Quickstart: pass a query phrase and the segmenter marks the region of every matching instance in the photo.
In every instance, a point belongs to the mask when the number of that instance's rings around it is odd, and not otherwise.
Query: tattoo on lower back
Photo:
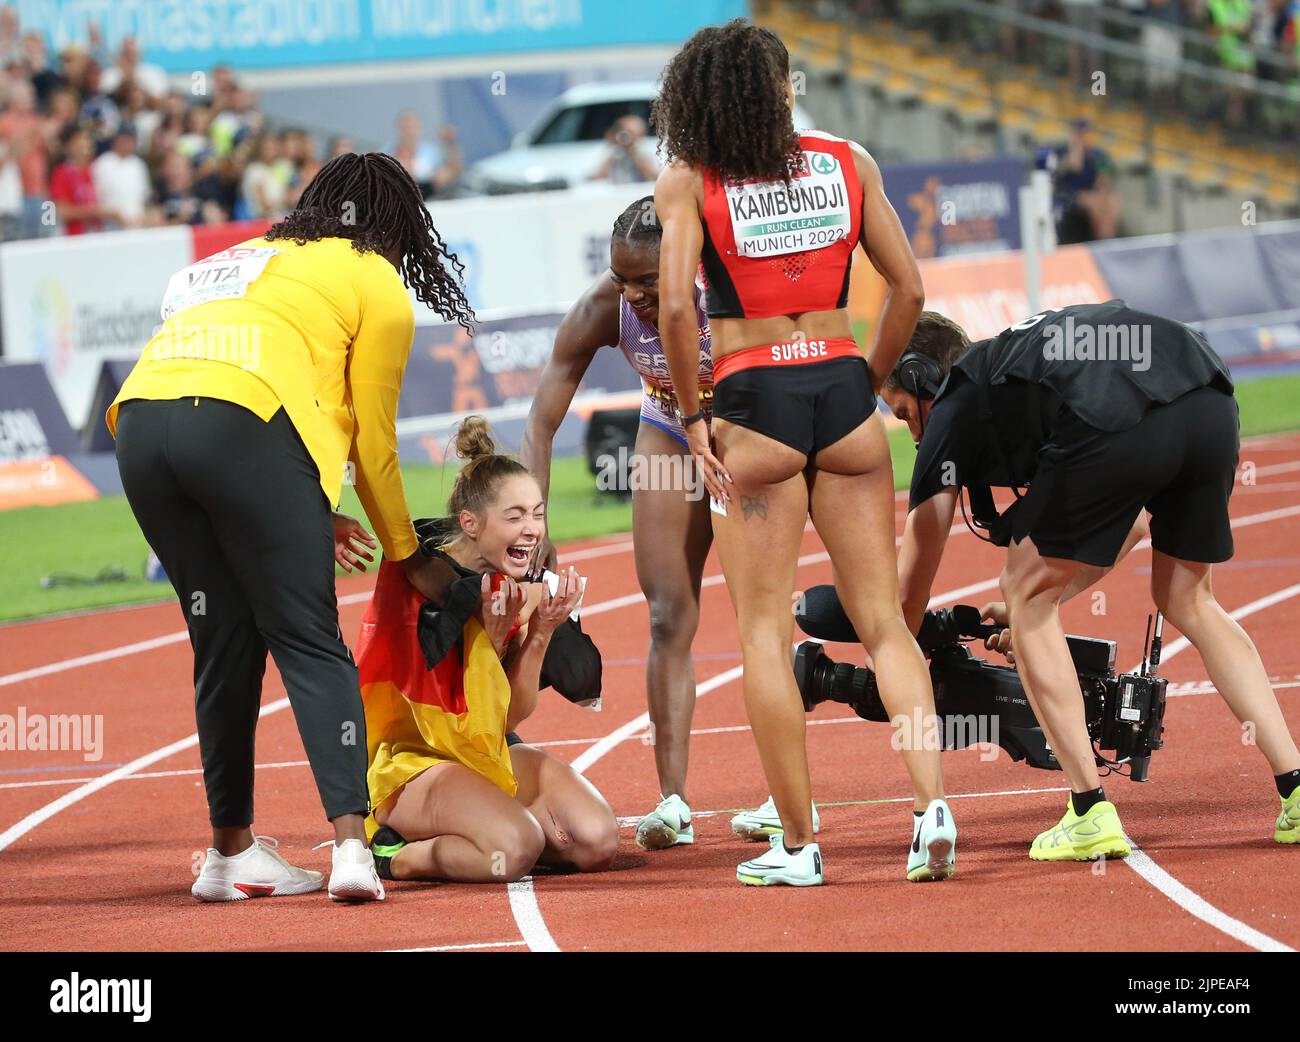
[[[758,496],[751,497],[743,495],[739,496],[744,521],[755,517],[763,520],[767,520],[768,506],[767,496],[765,493]]]

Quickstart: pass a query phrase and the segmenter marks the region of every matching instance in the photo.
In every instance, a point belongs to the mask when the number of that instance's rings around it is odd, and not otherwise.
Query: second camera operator
[[[895,414],[907,423],[919,446],[899,564],[903,610],[915,633],[925,609],[958,505],[1008,553],[1000,584],[1005,603],[991,606],[986,616],[1009,627],[1011,645],[1029,701],[1070,783],[1071,797],[1061,823],[1036,837],[1029,852],[1033,860],[1082,860],[1131,852],[1116,811],[1102,791],[1079,688],[1058,612],[1060,603],[1098,581],[1145,533],[1142,510],[1149,511],[1153,554],[1151,588],[1155,604],[1200,653],[1211,680],[1240,721],[1252,721],[1283,801],[1273,837],[1280,843],[1300,843],[1300,757],[1250,636],[1218,605],[1211,588],[1211,567],[1234,553],[1227,503],[1235,480],[1239,443],[1237,407],[1227,368],[1201,336],[1180,323],[1112,301],[1045,311],[973,347],[958,324],[926,311],[882,394]],[[1000,516],[994,509],[989,487],[1012,488],[1015,500]]]

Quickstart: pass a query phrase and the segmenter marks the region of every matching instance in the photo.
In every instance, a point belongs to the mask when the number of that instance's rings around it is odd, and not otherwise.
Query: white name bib
[[[738,255],[751,257],[766,257],[825,248],[848,237],[852,224],[844,172],[838,159],[830,153],[805,151],[801,170],[793,175],[789,187],[779,182],[760,182],[727,186],[725,190]]]
[[[212,300],[245,297],[249,287],[262,273],[270,259],[282,251],[268,247],[235,247],[209,256],[175,273],[169,281],[161,309],[161,317],[165,320],[180,311]]]

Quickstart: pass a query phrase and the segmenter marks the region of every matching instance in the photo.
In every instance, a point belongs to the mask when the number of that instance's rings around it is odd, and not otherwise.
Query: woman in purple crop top
[[[637,843],[645,849],[661,849],[694,841],[686,788],[689,735],[696,696],[691,646],[698,625],[701,578],[712,539],[707,493],[692,469],[657,328],[660,225],[650,195],[632,203],[614,223],[609,270],[569,310],[558,331],[553,353],[542,375],[520,450],[520,459],[548,494],[552,440],[596,352],[603,347],[619,347],[640,375],[645,390],[634,458],[646,480],[633,480],[633,544],[638,579],[649,607],[651,638],[646,671],[646,687],[662,801],[638,826]],[[702,404],[707,413],[712,377],[708,321],[696,297],[701,343],[700,379]],[[546,544],[548,563],[554,566],[554,548]]]

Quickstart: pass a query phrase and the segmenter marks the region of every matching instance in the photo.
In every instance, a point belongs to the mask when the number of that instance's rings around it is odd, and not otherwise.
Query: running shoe
[[[1286,844],[1300,844],[1300,786],[1297,786],[1287,798],[1282,801],[1282,809],[1276,821],[1274,837],[1276,842]]]
[[[740,812],[732,818],[731,825],[733,833],[744,838],[752,840],[761,840],[782,833],[782,825],[772,797],[770,796],[763,804],[754,810]],[[820,818],[815,802],[812,806],[812,821],[814,835],[820,832]]]
[[[1066,812],[1058,825],[1042,833],[1033,841],[1029,855],[1034,861],[1077,861],[1094,860],[1100,857],[1126,857],[1132,852],[1114,805],[1108,801],[1101,801],[1083,815],[1076,815],[1072,803],[1068,803]]]
[[[950,808],[942,798],[931,801],[923,815],[914,819],[915,824],[913,841],[910,848],[907,869],[907,880],[918,882],[946,880],[954,874],[957,830]]]
[[[741,863],[737,868],[737,880],[744,884],[754,886],[788,885],[801,887],[822,885],[823,881],[823,867],[818,843],[809,843],[793,854],[786,851],[782,841],[782,834],[770,836],[768,851],[758,857]]]
[[[635,838],[637,845],[646,850],[657,850],[669,848],[676,845],[687,845],[695,843],[690,808],[676,793],[663,798],[654,811],[643,817],[638,824]]]
[[[391,860],[407,844],[407,840],[395,830],[387,826],[382,826],[375,832],[370,844],[370,849],[375,862],[376,870],[381,878],[392,881],[394,877],[391,872]]]
[[[198,900],[208,902],[239,901],[260,897],[285,896],[318,891],[323,885],[323,873],[294,867],[277,853],[278,841],[271,837],[255,835],[253,844],[243,852],[228,857],[209,847],[201,870],[191,889],[192,895]]]
[[[332,844],[332,870],[329,882],[329,898],[335,901],[383,901],[385,897],[384,885],[377,871],[373,855],[360,839],[346,839],[342,844]]]

